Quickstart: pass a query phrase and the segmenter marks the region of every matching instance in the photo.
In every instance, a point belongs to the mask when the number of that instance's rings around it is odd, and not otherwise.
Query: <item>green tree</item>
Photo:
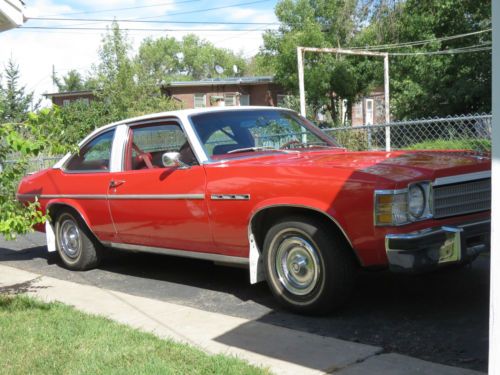
[[[269,61],[275,73],[276,80],[282,84],[290,93],[298,93],[297,59],[296,46],[324,47],[338,47],[352,45],[367,19],[368,14],[365,8],[368,1],[360,0],[339,0],[335,1],[325,0],[281,0],[276,7],[276,13],[281,25],[277,31],[267,31],[264,36],[264,45],[260,53],[262,61]],[[326,106],[334,119],[338,120],[339,108],[344,98],[350,105],[355,101],[357,96],[365,92],[373,83],[377,63],[365,58],[337,56],[329,54],[306,53],[304,60],[306,89],[308,101],[316,111],[321,107]]]
[[[81,91],[84,90],[91,89],[91,85],[86,81],[78,71],[74,70],[70,70],[68,73],[61,78],[60,79],[54,71],[52,78],[53,82],[57,87],[59,92]]]
[[[147,39],[142,42],[135,60],[140,79],[155,84],[159,84],[175,80],[201,79],[213,77],[226,77],[234,75],[233,66],[237,65],[239,74],[245,74],[247,65],[245,59],[229,50],[215,47],[212,43],[204,40],[193,34],[187,34],[180,42],[171,37],[163,37],[156,39]],[[216,65],[223,67],[225,72],[219,74],[214,70]]]
[[[274,76],[275,72],[272,65],[268,63],[267,57],[262,54],[258,54],[247,59],[247,64],[246,73],[250,76]]]
[[[38,108],[39,103],[34,103],[33,98],[33,92],[27,92],[26,87],[20,85],[20,75],[19,66],[10,58],[5,69],[4,74],[5,84],[4,86],[0,84],[0,98],[1,102],[0,106],[1,114],[0,123],[5,122],[21,122],[25,120],[29,111]]]
[[[132,53],[131,45],[125,33],[119,27],[115,21],[103,38],[99,53],[99,62],[95,68],[95,76],[88,82],[95,87],[95,94],[104,107],[98,109],[105,113],[107,119],[116,120],[147,113],[171,110],[177,108],[177,104],[162,95],[159,86],[151,79],[146,79],[138,73],[137,65],[131,57]]]
[[[476,112],[491,112],[491,55],[489,51],[475,53],[428,56],[414,56],[393,58],[392,69],[394,101],[394,113],[398,118],[429,116],[438,116]],[[444,36],[468,33],[486,29],[491,26],[491,2],[487,0],[482,1],[466,0],[447,0],[443,1],[431,0],[422,1],[408,0],[402,4],[397,22],[398,42],[436,38]],[[491,33],[485,33],[464,38],[434,43],[428,46],[426,50],[439,50],[459,48],[474,45],[483,45],[487,46],[491,44]]]
[[[140,46],[135,61],[139,79],[144,82],[155,85],[159,85],[172,79],[180,75],[182,69],[180,60],[182,48],[180,43],[174,37],[163,37],[156,39],[148,38],[143,41]]]

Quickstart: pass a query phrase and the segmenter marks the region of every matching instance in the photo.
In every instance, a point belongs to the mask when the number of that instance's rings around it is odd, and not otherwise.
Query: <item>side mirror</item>
[[[180,157],[180,153],[178,152],[167,152],[162,155],[162,163],[164,167],[173,167],[179,169],[186,169],[190,168],[190,166],[179,159]]]

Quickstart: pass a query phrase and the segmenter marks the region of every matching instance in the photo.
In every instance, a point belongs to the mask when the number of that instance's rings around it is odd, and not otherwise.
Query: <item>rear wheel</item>
[[[273,225],[266,234],[263,255],[267,281],[273,293],[280,302],[291,310],[302,313],[319,314],[327,313],[342,304],[348,296],[353,286],[356,274],[356,264],[343,237],[319,220],[303,217],[294,217],[285,219]]]
[[[95,267],[99,264],[100,258],[100,244],[98,244],[84,222],[70,210],[64,210],[57,216],[55,229],[56,231],[56,245],[57,251],[63,262],[66,267],[73,270],[87,270]]]

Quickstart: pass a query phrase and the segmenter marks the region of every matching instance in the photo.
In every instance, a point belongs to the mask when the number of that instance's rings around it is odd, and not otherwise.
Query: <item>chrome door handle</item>
[[[123,180],[111,180],[109,184],[110,189],[111,188],[115,188],[125,183],[127,181]]]

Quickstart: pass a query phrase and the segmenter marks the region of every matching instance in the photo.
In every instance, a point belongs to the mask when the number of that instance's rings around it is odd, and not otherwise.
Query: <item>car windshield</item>
[[[246,152],[266,152],[280,150],[284,152],[291,150],[299,151],[322,148],[339,147],[333,140],[313,125],[293,112],[284,110],[264,110],[248,109],[250,110],[217,111],[193,115],[191,117],[192,124],[209,158],[217,159],[228,156],[232,156]]]

